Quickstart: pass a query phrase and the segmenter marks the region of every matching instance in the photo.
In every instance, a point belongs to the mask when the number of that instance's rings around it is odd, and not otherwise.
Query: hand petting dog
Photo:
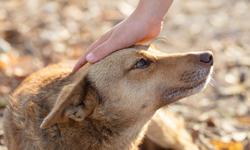
[[[126,19],[101,36],[102,37],[92,44],[89,48],[81,57],[74,67],[72,72],[75,72],[88,62],[94,63],[102,59],[111,53],[117,50],[131,46],[135,44],[142,44],[147,42],[158,36],[161,32],[164,18],[173,1],[174,0],[140,0],[139,4],[133,13]]]

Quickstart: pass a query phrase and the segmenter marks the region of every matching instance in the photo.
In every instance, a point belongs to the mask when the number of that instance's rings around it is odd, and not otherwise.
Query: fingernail
[[[88,62],[89,61],[91,62],[94,61],[95,57],[93,54],[94,53],[89,53],[86,58]]]

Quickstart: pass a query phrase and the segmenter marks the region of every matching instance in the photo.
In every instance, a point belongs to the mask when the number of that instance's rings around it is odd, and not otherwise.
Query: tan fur
[[[5,110],[4,134],[7,146],[11,150],[18,150],[22,149],[31,150],[70,150],[133,150],[137,148],[146,131],[150,119],[158,109],[164,106],[182,98],[196,93],[203,89],[208,81],[211,70],[211,65],[199,61],[200,53],[170,54],[164,54],[148,46],[133,46],[133,47],[115,52],[104,59],[94,64],[87,64],[75,73],[71,73],[71,68],[61,64],[52,65],[33,74],[26,79],[22,83],[15,91],[10,98],[8,109]],[[141,59],[145,59],[150,65],[140,68],[133,68]]]
[[[192,138],[191,137],[188,133],[185,128],[184,119],[180,116],[171,112],[171,110],[164,108],[158,110],[152,118],[147,131],[145,139],[143,141],[143,150],[157,150],[164,149],[185,150],[198,150],[198,147],[192,142]]]

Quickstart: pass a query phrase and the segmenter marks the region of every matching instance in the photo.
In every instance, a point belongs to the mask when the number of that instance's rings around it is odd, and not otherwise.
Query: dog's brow
[[[144,51],[140,51],[140,54],[151,61],[154,62],[156,61],[156,59],[154,55],[147,53],[149,52]]]

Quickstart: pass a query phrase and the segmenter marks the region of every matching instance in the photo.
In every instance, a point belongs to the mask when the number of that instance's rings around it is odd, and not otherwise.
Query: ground
[[[162,32],[157,39],[150,42],[155,44],[159,50],[169,53],[211,50],[214,54],[214,68],[213,79],[210,86],[203,92],[170,105],[167,109],[170,109],[182,115],[185,119],[186,125],[192,136],[196,144],[203,150],[213,149],[234,150],[250,150],[250,79],[250,27],[249,23],[250,17],[250,0],[175,0],[167,15]],[[42,0],[38,1],[34,0],[16,0],[8,1],[4,0],[0,2],[0,107],[0,116],[3,116],[3,110],[8,100],[9,95],[19,84],[23,79],[33,72],[46,66],[67,59],[78,59],[91,44],[112,27],[128,16],[136,7],[138,0],[74,0],[70,1],[62,0],[56,1]],[[0,127],[0,149],[6,149],[2,137],[3,134],[2,127]]]

